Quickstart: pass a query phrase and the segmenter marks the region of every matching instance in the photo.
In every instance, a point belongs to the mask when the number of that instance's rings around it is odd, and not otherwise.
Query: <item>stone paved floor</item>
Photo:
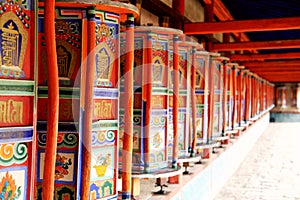
[[[235,173],[216,196],[213,200],[300,200],[300,122],[298,123],[271,123],[242,163]]]

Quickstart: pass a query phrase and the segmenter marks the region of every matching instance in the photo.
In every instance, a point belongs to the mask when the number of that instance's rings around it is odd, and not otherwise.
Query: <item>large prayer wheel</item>
[[[36,4],[32,1],[12,1],[0,0],[0,96],[0,199],[34,199],[34,188],[35,158],[34,153],[36,150],[35,138],[36,120],[36,97],[35,93],[36,77],[37,72],[35,62],[36,51],[35,45],[36,36],[35,32]]]
[[[170,45],[178,44],[178,36],[182,34],[182,31],[174,29],[157,27],[136,27],[135,33],[134,82],[135,87],[134,96],[134,102],[133,123],[134,127],[133,144],[133,173],[139,173],[152,172],[158,170],[163,169],[168,167],[168,156],[172,156],[172,148],[173,143],[168,142],[171,136],[168,135],[170,127],[169,124],[169,107],[170,103],[169,98],[171,75],[170,59],[173,59],[173,55],[178,53],[179,50]],[[120,145],[122,146],[122,127],[121,125]],[[120,122],[124,121],[121,108]],[[186,79],[182,76],[182,80]],[[120,102],[123,104],[127,102]]]
[[[139,11],[134,6],[118,2],[110,2],[100,3],[94,0],[88,1],[56,1],[55,8],[56,13],[55,20],[55,30],[59,85],[59,119],[55,173],[55,184],[54,199],[60,199],[67,197],[71,199],[100,199],[104,198],[117,199],[118,156],[119,114],[119,70],[120,61],[119,57],[120,45],[119,40],[120,36],[120,22],[127,18],[130,22]],[[49,85],[45,69],[50,67],[45,61],[45,40],[44,31],[46,24],[42,23],[44,19],[44,5],[42,1],[39,5],[39,55],[39,77],[38,128],[37,177],[38,199],[41,199],[43,175],[45,152],[47,133],[46,127],[48,110],[46,106],[48,103],[47,92]]]

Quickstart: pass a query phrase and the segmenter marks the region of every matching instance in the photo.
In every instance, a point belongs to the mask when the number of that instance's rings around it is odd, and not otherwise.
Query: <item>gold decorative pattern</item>
[[[57,50],[57,60],[59,69],[59,79],[64,80],[70,80],[75,69],[76,63],[76,58],[78,58],[78,54],[74,48],[68,42],[61,40],[57,40],[56,44]],[[68,54],[69,52],[70,56]]]
[[[9,62],[8,58],[4,61],[2,57],[2,52],[0,58],[1,68],[12,68],[14,67],[19,68],[20,72],[23,67],[24,58],[26,50],[28,39],[28,34],[23,27],[23,25],[18,17],[12,12],[7,12],[2,15],[0,19],[0,27],[2,30],[2,51],[5,51],[4,50],[8,51],[9,50],[4,48],[4,42],[9,48],[10,46],[10,51],[18,52],[18,51],[20,47],[20,51],[19,60],[12,55],[11,58],[12,58],[11,62]],[[11,22],[8,27],[4,27],[5,24],[12,19],[13,23]],[[22,41],[21,46],[18,45],[20,45],[18,40],[20,35],[22,36]],[[5,65],[1,62],[4,62],[9,65]],[[14,23],[17,26],[17,27],[14,27]],[[16,32],[15,28],[19,29]]]

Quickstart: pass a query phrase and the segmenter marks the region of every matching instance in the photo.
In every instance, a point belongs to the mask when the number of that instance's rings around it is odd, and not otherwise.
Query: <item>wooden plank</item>
[[[259,60],[261,61],[266,60],[284,59],[295,59],[300,58],[300,52],[290,52],[286,53],[282,53],[266,54],[243,54],[239,55],[235,54],[230,56],[231,61],[242,61]]]
[[[297,67],[284,67],[286,68],[278,67],[272,67],[256,68],[250,68],[251,71],[255,73],[264,72],[271,72],[275,71],[286,72],[299,72],[300,70],[300,65]]]
[[[300,29],[300,17],[288,17],[286,18],[276,18],[266,19],[244,20],[225,21],[217,22],[204,22],[186,23],[184,26],[184,30],[185,34],[191,35],[200,34],[227,33],[240,32],[245,32],[266,31],[283,30]]]
[[[277,76],[288,76],[285,78],[289,79],[288,75],[289,76],[295,77],[296,76],[300,76],[300,71],[296,72],[280,71],[275,71],[273,72],[259,72],[259,74],[257,75],[262,76],[266,75]]]
[[[300,78],[300,75],[292,76],[288,77],[284,77],[281,75],[266,75],[262,76],[262,77],[272,83],[285,82],[299,82]]]
[[[277,61],[261,62],[245,62],[240,64],[243,65],[248,68],[252,68],[259,67],[257,68],[273,67],[277,66],[278,67],[285,67],[300,66],[300,61],[296,60],[291,60],[287,61]],[[299,69],[300,71],[300,68]]]
[[[296,39],[294,40],[286,40],[266,41],[247,42],[231,43],[222,43],[214,44],[213,47],[213,51],[225,51],[240,50],[244,50],[263,49],[279,49],[296,48],[300,48],[300,39]]]

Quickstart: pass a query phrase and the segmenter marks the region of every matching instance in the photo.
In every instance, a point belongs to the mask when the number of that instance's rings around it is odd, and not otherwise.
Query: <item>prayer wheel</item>
[[[59,108],[57,150],[55,159],[54,198],[59,199],[66,197],[70,199],[100,199],[104,198],[117,199],[118,194],[117,187],[118,170],[117,170],[119,123],[119,101],[120,29],[120,23],[125,20],[129,27],[133,27],[133,17],[137,16],[138,10],[134,6],[124,3],[108,1],[103,3],[93,0],[55,1],[55,33],[59,86]],[[47,63],[45,48],[47,44],[44,33],[47,23],[43,23],[44,17],[44,8],[48,2],[39,2],[38,46],[39,53],[38,120],[37,185],[38,200],[46,187],[42,187],[45,153],[47,133],[47,112],[53,112],[46,109],[49,102],[47,93],[49,86],[48,75],[45,70],[50,67]],[[124,194],[130,193],[130,188],[125,189]]]
[[[34,199],[35,164],[36,160],[34,154],[36,150],[35,138],[36,122],[36,99],[35,90],[37,69],[35,63],[35,57],[37,54],[35,47],[36,34],[35,22],[37,14],[36,11],[36,4],[32,1],[12,1],[0,0],[0,69],[0,186],[0,195],[2,199]]]

